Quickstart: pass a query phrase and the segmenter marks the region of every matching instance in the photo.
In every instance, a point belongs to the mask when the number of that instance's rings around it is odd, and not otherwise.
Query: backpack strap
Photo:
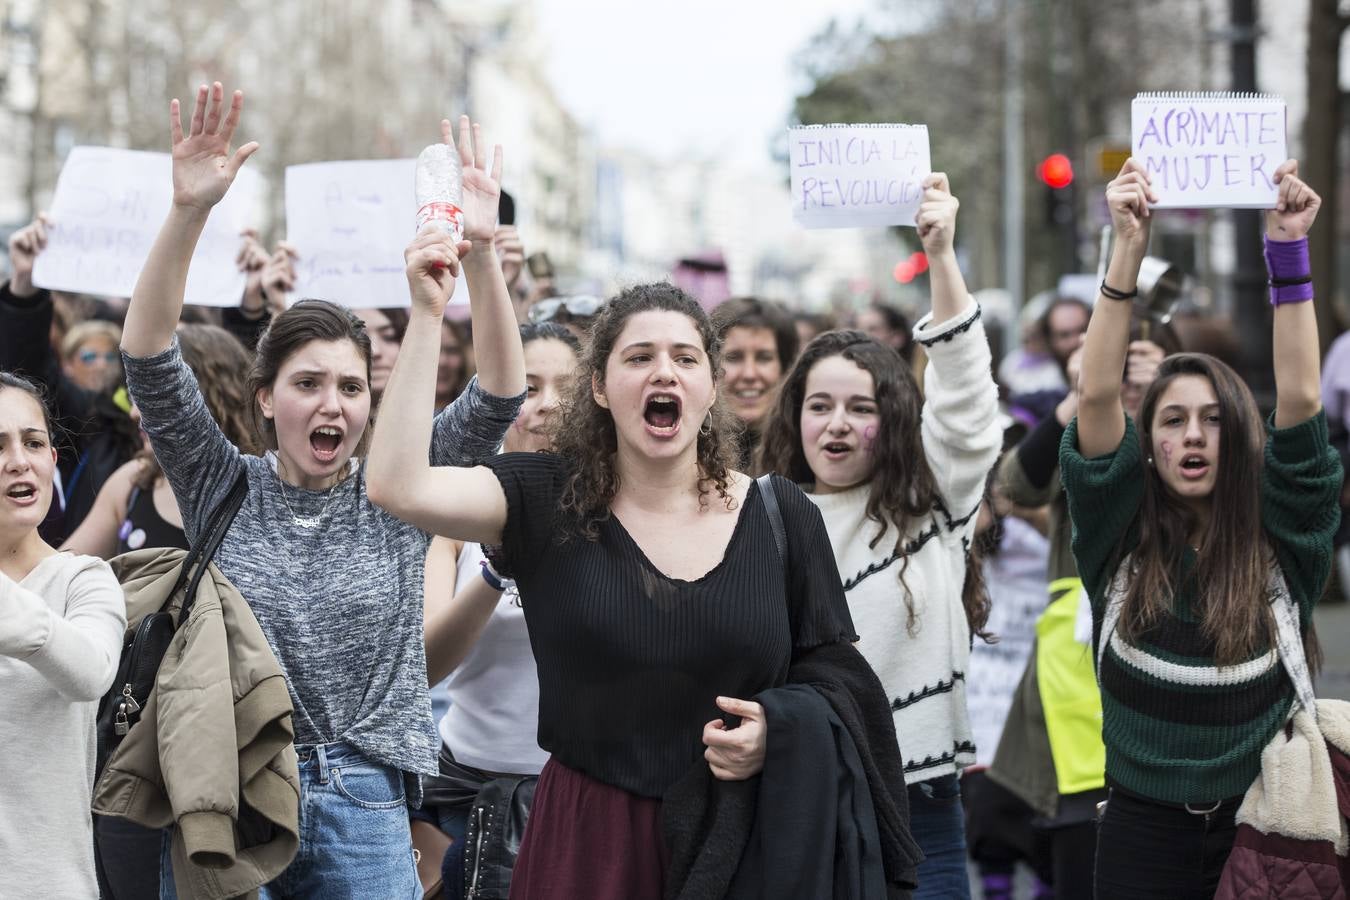
[[[1280,660],[1294,687],[1296,700],[1290,712],[1291,717],[1301,707],[1316,720],[1317,706],[1301,633],[1298,608],[1289,591],[1286,580],[1279,565],[1272,561],[1268,587],[1272,612],[1276,627],[1275,644]]]
[[[1127,590],[1127,574],[1131,568],[1131,557],[1127,556],[1120,564],[1108,589],[1107,601],[1096,652],[1096,672],[1098,685],[1100,688],[1101,668],[1106,649],[1116,629]]]
[[[237,514],[248,491],[247,469],[242,469],[230,492],[213,512],[205,530],[185,557],[171,597],[187,582],[178,622],[180,626],[187,621],[199,585],[207,569]],[[187,580],[191,571],[191,581]]]
[[[788,545],[785,526],[778,503],[775,491],[773,487],[771,474],[764,474],[756,479],[762,501],[772,529],[780,561],[786,567],[788,560]]]

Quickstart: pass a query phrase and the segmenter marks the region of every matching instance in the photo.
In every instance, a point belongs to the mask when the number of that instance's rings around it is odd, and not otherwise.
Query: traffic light
[[[1073,183],[1074,175],[1072,164],[1070,160],[1065,154],[1055,153],[1044,158],[1038,165],[1036,171],[1037,177],[1051,189],[1063,189],[1068,187]]]
[[[1071,160],[1065,154],[1055,153],[1047,156],[1036,165],[1036,176],[1046,186],[1045,203],[1045,213],[1046,225],[1057,226],[1071,225],[1074,215],[1073,200],[1074,171]]]

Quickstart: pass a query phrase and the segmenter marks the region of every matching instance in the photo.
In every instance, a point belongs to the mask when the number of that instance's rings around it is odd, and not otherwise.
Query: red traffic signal
[[[1071,161],[1066,155],[1057,153],[1048,156],[1037,165],[1036,172],[1038,179],[1051,188],[1056,189],[1067,188],[1073,181],[1074,175]]]

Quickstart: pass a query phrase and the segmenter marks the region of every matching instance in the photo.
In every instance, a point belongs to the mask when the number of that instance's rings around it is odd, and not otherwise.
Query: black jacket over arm
[[[833,872],[828,880],[794,884],[791,893],[771,895],[809,900],[833,900],[852,883],[866,884],[876,858],[849,849],[865,845],[870,833],[877,836],[887,900],[907,898],[916,884],[916,868],[922,856],[909,831],[908,795],[891,710],[884,691],[873,670],[849,642],[833,642],[800,653],[788,671],[788,687],[765,692],[766,708],[788,709],[793,716],[817,716],[815,726],[795,736],[769,722],[769,739],[774,744],[762,775],[743,781],[717,781],[705,762],[695,766],[663,798],[663,827],[671,861],[666,884],[667,900],[723,900],[727,898],[770,897],[761,877],[765,866],[787,859],[824,861]],[[785,828],[783,821],[761,821],[766,814],[810,810],[847,819],[851,808],[855,821],[818,821],[816,829]],[[866,802],[823,782],[851,771],[864,773],[874,822],[866,822]],[[827,702],[833,718],[801,694],[792,693],[792,686],[807,686]],[[857,759],[850,758],[847,740],[830,723],[840,722]]]

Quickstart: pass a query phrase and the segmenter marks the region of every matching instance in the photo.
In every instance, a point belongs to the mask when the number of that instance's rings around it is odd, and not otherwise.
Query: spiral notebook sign
[[[1272,179],[1276,169],[1286,158],[1286,104],[1280,97],[1268,95],[1224,93],[1158,93],[1137,95],[1132,104],[1133,157],[1143,164],[1159,197],[1158,208],[1272,208],[1278,192]]]
[[[832,228],[901,225],[914,226],[923,191],[922,182],[931,171],[928,132],[925,125],[814,125],[789,129],[790,176],[794,219],[806,228]]]

